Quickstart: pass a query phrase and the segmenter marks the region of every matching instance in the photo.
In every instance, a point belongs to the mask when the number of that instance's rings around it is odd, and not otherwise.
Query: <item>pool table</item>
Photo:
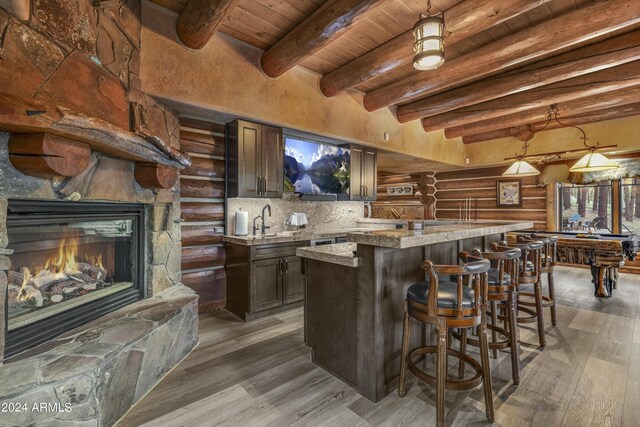
[[[557,263],[590,265],[594,287],[594,295],[598,298],[608,298],[612,296],[612,292],[617,286],[619,268],[623,266],[627,260],[635,260],[640,248],[640,240],[625,235],[603,234],[591,234],[562,232],[552,233],[536,233],[543,236],[558,236]]]

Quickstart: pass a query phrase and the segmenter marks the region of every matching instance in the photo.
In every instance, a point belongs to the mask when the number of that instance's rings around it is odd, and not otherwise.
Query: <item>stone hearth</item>
[[[188,354],[197,343],[197,295],[186,286],[174,286],[149,299],[130,305],[93,322],[15,357],[0,367],[0,378],[11,379],[0,381],[0,405],[21,404],[21,412],[11,411],[2,414],[0,425],[65,425],[110,426],[126,413],[131,406],[142,397],[174,366]]]
[[[197,294],[181,284],[181,249],[179,183],[169,190],[151,190],[140,187],[135,180],[133,162],[93,153],[90,165],[80,177],[60,179],[44,179],[27,176],[16,170],[9,161],[7,150],[8,133],[0,133],[0,318],[4,319],[10,251],[6,223],[8,199],[22,199],[123,202],[144,204],[147,213],[144,285],[150,298],[125,307],[5,361],[0,367],[0,377],[11,381],[0,381],[0,403],[27,403],[27,412],[2,414],[0,425],[29,425],[34,423],[52,425],[111,425],[151,388],[197,344]],[[4,351],[5,322],[0,322],[0,364]],[[51,405],[43,411],[33,411],[32,403]],[[70,412],[64,412],[67,402],[71,405]]]

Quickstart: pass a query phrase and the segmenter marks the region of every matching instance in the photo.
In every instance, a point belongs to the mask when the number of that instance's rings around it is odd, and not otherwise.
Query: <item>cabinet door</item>
[[[279,198],[282,196],[284,184],[284,171],[283,167],[284,155],[284,146],[282,129],[263,125],[261,134],[262,142],[262,173],[263,197],[274,198]]]
[[[302,301],[304,298],[304,292],[305,276],[303,272],[303,266],[302,268],[303,259],[296,256],[289,256],[284,258],[283,257],[284,265],[284,296],[283,300],[285,304]]]
[[[371,201],[375,201],[377,192],[377,174],[376,150],[364,149],[363,154],[362,180],[362,184],[364,187],[364,200]]]
[[[350,148],[350,200],[363,200],[363,185],[362,179],[363,157],[363,149],[359,146],[352,145]]]
[[[259,178],[261,175],[262,156],[261,151],[261,126],[257,124],[243,121],[238,121],[238,169],[237,173],[238,197],[259,197]]]
[[[277,307],[282,305],[282,291],[283,287],[282,278],[282,258],[271,259],[256,261],[252,262],[251,287],[251,312],[256,312]]]

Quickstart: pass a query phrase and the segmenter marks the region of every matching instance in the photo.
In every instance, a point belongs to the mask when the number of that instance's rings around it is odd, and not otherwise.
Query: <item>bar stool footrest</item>
[[[521,323],[524,324],[537,322],[537,312],[533,310],[526,307],[521,307],[519,303],[518,306],[518,315],[516,319],[517,323]],[[525,313],[530,315],[528,316],[520,316],[519,313],[521,312]]]
[[[472,367],[475,372],[473,377],[466,379],[453,379],[447,378],[445,385],[445,389],[450,390],[467,390],[475,388],[482,383],[482,369],[480,364],[476,360],[465,354],[455,349],[447,349],[447,355],[463,361],[468,365]],[[437,347],[432,346],[414,348],[410,351],[407,357],[407,367],[417,378],[435,387],[437,383],[436,377],[427,373],[415,365],[414,358],[427,354],[437,354]]]
[[[503,340],[499,340],[494,342],[491,341],[491,337],[489,337],[489,343],[488,348],[491,350],[502,350],[510,348],[510,337],[509,332],[505,329],[498,326],[491,325],[487,325],[487,330],[492,330],[505,337]],[[480,344],[479,339],[474,338],[468,335],[466,341],[468,345],[479,348]],[[462,339],[459,333],[453,330],[452,336],[459,341]]]
[[[554,301],[550,296],[541,295],[542,303],[542,307],[549,308],[555,305]],[[535,307],[536,305],[535,301],[522,300],[518,298],[518,305],[520,306]],[[530,292],[520,292],[519,297],[526,297],[535,298],[535,294]]]

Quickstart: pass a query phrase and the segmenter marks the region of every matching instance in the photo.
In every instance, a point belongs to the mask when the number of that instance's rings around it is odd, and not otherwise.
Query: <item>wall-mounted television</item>
[[[291,137],[285,137],[284,178],[284,186],[285,192],[292,192],[306,194],[348,194],[350,181],[350,150],[335,145]]]

